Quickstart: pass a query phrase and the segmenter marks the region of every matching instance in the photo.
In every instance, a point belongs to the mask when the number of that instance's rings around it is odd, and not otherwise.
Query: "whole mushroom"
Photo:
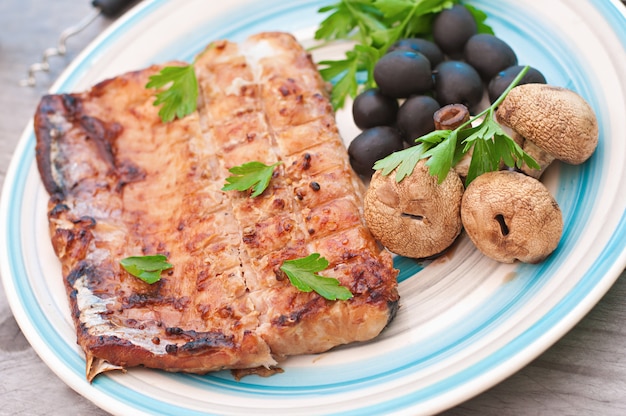
[[[555,159],[571,164],[581,164],[591,156],[597,147],[599,130],[596,115],[588,103],[579,95],[573,91],[565,88],[542,84],[524,84],[513,88],[496,111],[497,120],[523,138],[523,149],[538,162],[541,168],[537,170],[524,166],[521,171],[538,179],[547,166]]]
[[[562,213],[556,201],[547,188],[538,180],[518,172],[510,171],[496,171],[480,175],[469,184],[462,198],[461,211],[462,222],[467,234],[477,248],[485,255],[495,260],[505,263],[512,263],[516,260],[527,263],[537,263],[543,260],[556,249],[561,238],[563,227]]]
[[[364,200],[364,214],[368,227],[376,239],[390,251],[400,255],[415,258],[427,258],[441,253],[453,243],[462,230],[460,208],[464,187],[458,175],[451,169],[443,182],[438,184],[437,177],[431,175],[424,159],[417,163],[413,173],[400,182],[396,181],[394,173],[384,176],[378,171],[374,173]]]

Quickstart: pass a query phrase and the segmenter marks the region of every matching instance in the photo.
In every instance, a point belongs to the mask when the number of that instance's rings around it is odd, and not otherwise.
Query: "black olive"
[[[397,127],[402,133],[406,142],[410,145],[415,145],[415,139],[424,135],[434,130],[435,128],[433,116],[436,111],[440,109],[440,105],[434,98],[424,95],[419,96],[413,96],[409,98],[403,103],[398,112],[397,123]]]
[[[356,125],[362,130],[376,126],[391,125],[395,123],[399,105],[396,99],[383,95],[378,88],[370,89],[364,91],[355,98],[352,108],[353,118]]]
[[[352,140],[348,148],[348,152],[351,165],[354,171],[365,177],[370,177],[373,173],[373,166],[376,161],[383,158],[396,151],[403,149],[403,141],[401,133],[395,128],[387,126],[379,126],[365,130]]]
[[[462,54],[465,44],[470,37],[477,33],[477,25],[474,18],[467,8],[461,5],[454,5],[453,7],[442,11],[436,16],[433,22],[432,30],[434,41],[445,54],[454,59],[460,58]]]
[[[499,72],[488,84],[488,93],[491,104],[502,94],[524,67],[521,65],[516,65]],[[521,85],[525,84],[534,83],[546,84],[547,82],[543,74],[533,67],[529,67],[527,73],[525,74],[517,85]]]
[[[440,105],[443,106],[450,104],[463,104],[472,111],[482,100],[484,89],[480,76],[474,68],[465,62],[459,61],[445,61],[437,66],[434,72],[435,84],[435,96]]]
[[[464,60],[469,64],[474,67],[481,76],[483,80],[488,81],[494,77],[499,72],[509,67],[517,64],[517,56],[511,47],[503,40],[491,34],[478,34],[471,37],[467,42],[464,48]]]
[[[431,68],[433,68],[444,60],[444,55],[440,48],[433,42],[426,39],[418,38],[405,38],[397,41],[389,47],[387,53],[397,50],[401,50],[418,52],[424,55],[431,63]]]
[[[373,75],[376,82],[382,93],[387,96],[397,98],[404,98],[414,94],[424,93],[432,88],[432,81],[431,66],[429,60],[421,53],[409,51],[395,50],[382,56],[375,65]]]

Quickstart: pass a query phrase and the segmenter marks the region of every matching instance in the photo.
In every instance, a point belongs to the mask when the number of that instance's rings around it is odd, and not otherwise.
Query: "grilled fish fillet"
[[[362,220],[362,185],[352,172],[327,98],[327,89],[310,58],[290,34],[262,32],[239,44],[223,41],[212,42],[193,64],[201,90],[197,112],[168,124],[160,121],[152,92],[144,88],[149,78],[163,67],[154,66],[104,81],[83,93],[43,96],[35,116],[36,156],[41,178],[50,196],[48,217],[52,244],[60,262],[80,345],[86,354],[88,379],[105,370],[137,366],[197,373],[226,369],[271,368],[284,356],[322,352],[339,345],[375,338],[394,316],[398,302],[396,275],[390,255],[375,242]],[[348,301],[328,301],[314,292],[305,293],[292,286],[279,268],[285,260],[303,257],[318,252],[331,263],[323,275],[336,278],[355,295]],[[221,190],[230,167],[254,160],[268,164],[280,161],[269,186],[259,197],[251,198],[247,192]],[[118,263],[124,257],[164,253],[175,267],[163,273],[160,282],[150,285],[126,273]]]

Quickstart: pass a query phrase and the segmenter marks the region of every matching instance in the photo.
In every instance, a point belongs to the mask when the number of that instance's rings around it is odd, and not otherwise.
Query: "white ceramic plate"
[[[20,141],[8,173],[0,207],[0,260],[5,288],[18,323],[38,354],[67,384],[105,410],[117,414],[270,414],[275,415],[332,414],[431,413],[441,411],[480,393],[516,371],[549,347],[582,318],[609,288],[626,265],[626,173],[626,17],[616,0],[566,0],[498,1],[478,0],[470,2],[487,11],[495,32],[514,47],[521,63],[539,67],[550,83],[574,89],[588,100],[599,116],[600,142],[594,157],[582,166],[554,165],[546,175],[546,182],[558,201],[564,214],[565,230],[559,249],[544,263],[537,265],[500,265],[478,254],[466,238],[462,238],[453,253],[423,268],[413,261],[399,258],[401,307],[396,319],[377,341],[343,348],[324,354],[291,358],[284,365],[285,372],[269,378],[250,376],[237,383],[228,372],[197,376],[138,369],[99,376],[92,385],[85,382],[83,357],[77,346],[62,283],[60,268],[47,236],[46,206],[47,196],[38,175],[34,159],[34,134],[29,125]],[[320,17],[316,10],[327,1],[235,0],[217,2],[201,0],[145,1],[115,24],[84,51],[52,88],[53,92],[79,91],[106,77],[175,58],[189,60],[210,41],[221,37],[238,41],[252,33],[265,30],[291,31],[308,46]],[[355,134],[348,111],[337,115],[347,141]],[[328,48],[316,52],[315,59],[341,57],[339,49]]]

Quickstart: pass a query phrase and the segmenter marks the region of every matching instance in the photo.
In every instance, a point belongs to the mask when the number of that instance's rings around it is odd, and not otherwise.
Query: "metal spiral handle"
[[[95,20],[101,14],[107,17],[114,17],[124,9],[124,7],[135,0],[93,0],[92,3],[94,10],[75,25],[64,30],[60,35],[56,47],[49,48],[45,50],[42,56],[41,61],[33,64],[29,68],[27,77],[18,83],[22,86],[35,86],[37,81],[35,75],[39,72],[49,72],[50,68],[49,59],[55,56],[63,56],[67,53],[67,49],[66,45],[68,38],[80,32]]]

